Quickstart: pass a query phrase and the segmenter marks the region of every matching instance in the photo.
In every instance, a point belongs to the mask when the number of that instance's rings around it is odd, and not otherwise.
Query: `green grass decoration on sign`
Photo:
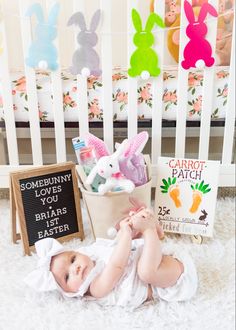
[[[211,191],[211,188],[207,188],[209,187],[209,184],[205,184],[204,186],[204,179],[200,184],[196,183],[194,187],[194,185],[191,185],[192,190],[195,190],[193,191],[197,190],[203,193],[204,194],[205,194]]]
[[[152,47],[154,45],[155,39],[153,33],[151,32],[155,24],[164,29],[165,25],[161,17],[155,13],[151,13],[148,18],[146,24],[144,31],[142,27],[142,22],[139,13],[134,8],[132,11],[132,19],[134,27],[136,31],[133,38],[133,42],[137,48],[131,56],[130,61],[131,66],[128,71],[129,76],[133,77],[140,76],[144,79],[147,79],[151,76],[155,77],[159,75],[161,70],[158,65],[158,57],[155,51]]]
[[[167,193],[170,186],[175,184],[176,182],[176,177],[172,178],[174,179],[172,181],[170,177],[168,177],[168,181],[164,179],[162,181],[164,185],[165,186],[161,186],[159,187],[163,190],[160,192],[164,193]]]

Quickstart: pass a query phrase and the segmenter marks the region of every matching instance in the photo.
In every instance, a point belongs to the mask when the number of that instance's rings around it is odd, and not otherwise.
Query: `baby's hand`
[[[131,227],[132,225],[130,221],[130,218],[128,218],[130,217],[126,218],[121,221],[120,221],[119,225],[120,227],[120,231],[126,231],[130,233],[130,234],[132,233],[132,229]]]

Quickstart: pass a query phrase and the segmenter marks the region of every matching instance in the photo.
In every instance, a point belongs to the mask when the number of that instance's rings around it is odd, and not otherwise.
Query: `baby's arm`
[[[132,231],[130,226],[129,219],[126,219],[120,222],[120,230],[117,237],[118,242],[113,251],[108,263],[101,274],[98,275],[92,282],[90,286],[90,294],[96,298],[100,298],[105,296],[110,293],[117,283],[121,277],[127,264],[131,250],[132,238]]]

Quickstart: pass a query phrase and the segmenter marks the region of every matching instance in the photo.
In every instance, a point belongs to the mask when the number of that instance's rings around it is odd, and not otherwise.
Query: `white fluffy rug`
[[[26,288],[23,282],[24,276],[33,269],[36,264],[36,256],[23,257],[21,244],[15,245],[11,243],[10,232],[10,225],[9,202],[5,200],[0,200],[0,329],[9,330],[68,330],[81,330],[146,329],[154,330],[158,329],[179,330],[191,329],[202,330],[210,329],[219,330],[233,330],[235,325],[235,291],[235,266],[235,199],[228,198],[218,200],[217,205],[214,239],[209,240],[201,245],[193,244],[188,236],[166,238],[176,240],[180,245],[187,249],[195,261],[199,276],[199,289],[196,296],[190,302],[178,303],[167,303],[163,301],[152,302],[142,306],[131,313],[125,309],[114,307],[105,308],[100,306],[95,302],[86,303],[77,299],[66,301],[59,297],[56,293],[46,294],[37,294]],[[86,239],[82,244],[78,239],[66,244],[71,247],[86,244],[92,241],[89,228],[86,222],[86,215],[83,211]]]

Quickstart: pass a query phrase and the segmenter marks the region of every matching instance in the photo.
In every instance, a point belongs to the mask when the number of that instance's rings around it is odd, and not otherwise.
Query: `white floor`
[[[36,265],[36,256],[23,257],[21,244],[14,245],[11,242],[9,201],[0,199],[0,330],[55,330],[80,330],[147,329],[154,330],[158,329],[179,330],[191,329],[202,330],[208,329],[217,330],[233,330],[235,325],[235,206],[235,199],[228,198],[218,200],[217,205],[214,237],[201,245],[193,244],[189,237],[168,237],[167,240],[174,240],[189,251],[195,261],[198,270],[199,280],[199,289],[196,296],[191,301],[183,303],[167,303],[163,301],[152,302],[145,305],[132,312],[116,307],[104,308],[93,302],[88,303],[75,299],[65,301],[56,294],[36,294],[24,286],[23,279]],[[85,211],[83,213],[86,239],[82,244],[87,244],[92,241],[90,230],[87,224]],[[66,244],[72,248],[82,243],[78,239]]]

